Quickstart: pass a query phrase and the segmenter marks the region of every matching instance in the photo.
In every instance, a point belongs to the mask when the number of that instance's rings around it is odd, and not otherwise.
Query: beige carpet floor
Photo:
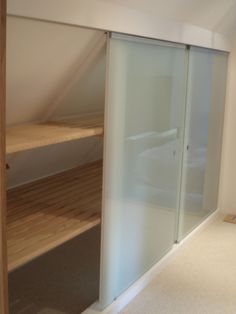
[[[210,225],[204,231],[197,235],[182,247],[180,251],[160,274],[156,277],[152,283],[148,286],[120,313],[125,314],[225,314],[236,314],[236,224],[224,223],[222,215]]]

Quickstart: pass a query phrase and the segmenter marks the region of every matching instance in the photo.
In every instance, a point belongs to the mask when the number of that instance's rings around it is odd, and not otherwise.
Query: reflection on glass
[[[186,77],[186,52],[183,47],[162,45],[152,43],[111,38],[109,53],[108,93],[106,113],[105,167],[103,237],[103,257],[102,261],[100,299],[103,308],[108,305],[163,256],[172,246],[174,242],[176,221],[176,215],[179,199],[179,194],[183,130],[185,105]]]
[[[189,58],[188,93],[185,138],[185,144],[186,150],[184,155],[183,172],[179,228],[179,239],[181,239],[188,233],[213,211],[217,209],[221,151],[222,131],[223,127],[225,94],[227,63],[227,54],[199,48],[191,48]]]

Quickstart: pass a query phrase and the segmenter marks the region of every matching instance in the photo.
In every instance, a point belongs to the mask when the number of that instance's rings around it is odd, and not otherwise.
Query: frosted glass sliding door
[[[156,41],[127,37],[121,37],[114,35],[109,40],[108,57],[107,90],[105,122],[104,188],[102,232],[102,258],[100,300],[101,307],[105,307],[117,297],[163,256],[172,246],[175,239],[176,215],[179,202],[179,196],[184,123],[187,67],[185,46],[163,44]]]
[[[186,126],[185,133],[185,147],[183,167],[179,230],[179,240],[193,229],[212,212],[217,209],[221,154],[222,137],[224,114],[227,65],[228,54],[200,48],[191,47],[189,54],[189,72],[188,77],[187,100]]]

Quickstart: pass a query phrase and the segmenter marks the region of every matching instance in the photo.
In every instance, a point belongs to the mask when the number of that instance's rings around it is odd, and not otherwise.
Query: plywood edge
[[[5,154],[6,150],[5,149],[5,117],[6,113],[5,108],[5,97],[6,89],[5,85],[6,81],[6,0],[0,0],[0,13],[1,17],[0,26],[0,314],[9,314],[8,303],[8,290],[7,267],[7,255],[6,232],[6,178],[5,171],[6,173]]]

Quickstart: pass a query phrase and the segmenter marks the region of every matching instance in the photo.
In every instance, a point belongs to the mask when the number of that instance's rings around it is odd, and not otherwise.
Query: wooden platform
[[[99,135],[100,137],[103,133],[103,114],[94,114],[92,115],[80,116],[72,118],[63,119],[55,121],[51,121],[43,123],[27,124],[9,127],[7,128],[6,135],[6,153],[8,154],[40,147],[74,140],[87,137],[95,136]]]
[[[228,215],[224,218],[224,222],[226,222],[236,224],[236,215],[228,214],[230,215]]]
[[[12,270],[84,232],[100,223],[100,217],[102,185],[102,162],[99,161],[64,172],[8,191],[7,229],[8,247],[8,271]]]

